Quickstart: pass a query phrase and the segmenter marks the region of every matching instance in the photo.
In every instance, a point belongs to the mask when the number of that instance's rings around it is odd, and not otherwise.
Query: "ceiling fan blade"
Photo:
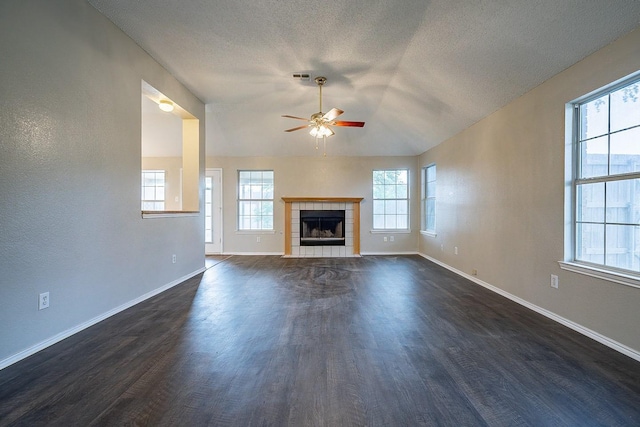
[[[330,121],[331,121],[340,115],[344,113],[344,111],[336,108],[333,108],[323,116],[323,119]]]
[[[348,121],[336,121],[331,124],[335,126],[354,127],[364,127],[365,123],[366,122]]]
[[[285,130],[285,132],[290,132],[306,128],[310,126],[311,125],[305,125],[301,126]]]
[[[289,115],[283,115],[280,117],[290,118],[300,120],[309,121],[309,119],[305,118],[298,117]]]

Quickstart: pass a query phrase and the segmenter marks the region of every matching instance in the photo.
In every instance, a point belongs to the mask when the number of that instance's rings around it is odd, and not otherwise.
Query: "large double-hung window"
[[[394,169],[392,170],[373,170],[373,230],[409,230],[409,169]]]
[[[271,170],[246,170],[238,172],[238,230],[273,230],[273,209],[274,187],[274,172]]]
[[[573,261],[615,273],[630,274],[637,277],[640,272],[640,75],[574,103],[573,181]]]

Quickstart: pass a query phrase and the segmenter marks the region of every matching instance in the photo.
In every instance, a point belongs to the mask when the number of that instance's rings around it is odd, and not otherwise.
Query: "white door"
[[[222,253],[222,169],[207,169],[205,179],[205,254],[217,254]]]

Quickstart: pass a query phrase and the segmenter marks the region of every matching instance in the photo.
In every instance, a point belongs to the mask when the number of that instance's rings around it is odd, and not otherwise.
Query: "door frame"
[[[215,254],[219,254],[223,253],[223,243],[224,239],[223,226],[223,179],[222,168],[206,168],[205,173],[205,177],[214,177],[214,190],[212,193],[212,228],[214,232],[214,240],[216,235],[216,230],[219,237],[219,243],[205,243],[205,255]],[[216,198],[215,183],[215,177],[216,173],[219,177],[218,187],[217,196]]]

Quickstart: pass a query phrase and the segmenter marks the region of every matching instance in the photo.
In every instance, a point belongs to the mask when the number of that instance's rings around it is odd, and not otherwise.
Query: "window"
[[[274,186],[274,175],[273,171],[239,171],[238,176],[238,230],[273,230],[273,208]]]
[[[635,80],[629,80],[589,97],[574,104],[574,138],[573,193],[574,197],[573,214],[573,261],[588,264],[614,272],[638,274],[640,270],[640,80],[636,74]]]
[[[143,170],[142,173],[141,206],[141,210],[160,211],[165,209],[165,170]]]
[[[422,223],[422,230],[432,233],[435,233],[436,229],[436,164],[422,168]]]
[[[406,168],[396,170],[373,170],[373,229],[386,230],[408,230],[409,226],[409,191],[408,178],[409,172]]]
[[[205,178],[205,243],[213,243],[213,220],[212,222],[213,214],[213,177],[207,175]]]

